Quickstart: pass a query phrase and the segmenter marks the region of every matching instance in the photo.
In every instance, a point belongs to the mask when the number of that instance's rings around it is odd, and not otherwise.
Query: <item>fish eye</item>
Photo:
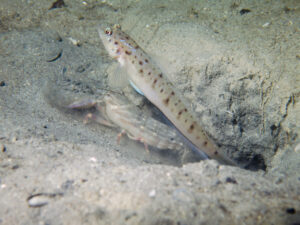
[[[105,34],[111,36],[112,34],[112,30],[110,28],[106,28],[105,30]]]

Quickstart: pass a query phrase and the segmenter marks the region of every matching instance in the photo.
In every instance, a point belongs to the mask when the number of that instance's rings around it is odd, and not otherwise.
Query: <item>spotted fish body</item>
[[[203,151],[210,157],[219,161],[219,162],[231,165],[235,165],[235,163],[224,155],[216,146],[201,127],[197,121],[195,116],[190,112],[184,103],[184,101],[175,90],[174,86],[161,71],[145,52],[144,50],[139,47],[135,41],[120,29],[120,26],[115,25],[114,27],[105,29],[99,28],[98,32],[103,43],[110,56],[118,60],[120,64],[127,72],[129,81],[143,93],[146,98],[162,111],[162,112],[174,125],[191,143],[197,147],[199,151]]]

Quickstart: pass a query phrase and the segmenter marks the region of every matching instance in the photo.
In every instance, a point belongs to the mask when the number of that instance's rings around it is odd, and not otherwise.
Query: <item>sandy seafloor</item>
[[[299,130],[300,112],[299,108],[300,86],[300,1],[178,1],[174,0],[162,1],[90,1],[66,0],[64,6],[49,10],[54,2],[43,0],[0,0],[0,224],[181,224],[300,224],[300,151]],[[241,168],[221,165],[213,160],[199,161],[195,155],[187,149],[183,151],[162,150],[151,148],[148,154],[143,145],[123,137],[119,146],[115,141],[119,131],[93,123],[83,124],[84,112],[65,111],[64,106],[82,96],[94,99],[100,98],[109,87],[109,78],[112,73],[115,63],[107,54],[97,34],[97,25],[105,23],[119,23],[162,68],[198,117],[206,131],[227,155],[238,163]],[[146,112],[150,107],[145,107],[145,101],[129,88],[124,88],[125,95]]]

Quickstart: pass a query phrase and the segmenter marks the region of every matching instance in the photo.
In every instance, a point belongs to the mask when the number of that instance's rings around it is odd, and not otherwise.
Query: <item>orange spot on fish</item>
[[[182,114],[182,110],[181,109],[178,113],[177,118],[178,120],[180,118]]]
[[[154,79],[152,86],[154,89],[156,82],[157,84],[157,79]]]
[[[188,130],[188,133],[192,133],[195,127],[194,123],[192,124],[191,124]]]
[[[169,99],[170,101],[169,97],[163,101],[166,106],[169,104]]]

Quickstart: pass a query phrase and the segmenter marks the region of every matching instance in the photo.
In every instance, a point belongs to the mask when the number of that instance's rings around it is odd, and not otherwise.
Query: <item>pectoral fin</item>
[[[128,85],[129,84],[127,72],[117,63],[115,63],[109,68],[107,72],[108,72],[109,76],[108,77],[108,83],[111,88],[116,89],[122,89]]]

